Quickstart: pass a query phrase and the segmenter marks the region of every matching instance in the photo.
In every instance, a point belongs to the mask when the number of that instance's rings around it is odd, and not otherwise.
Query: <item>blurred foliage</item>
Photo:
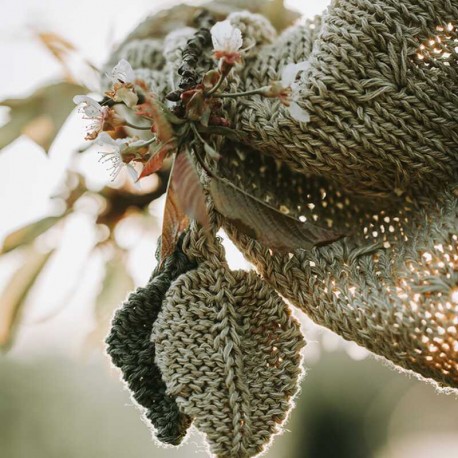
[[[0,249],[0,262],[5,255],[17,253],[21,258],[21,266],[11,275],[8,286],[0,293],[0,347],[5,350],[11,346],[15,335],[14,331],[21,322],[23,309],[36,285],[45,273],[47,265],[56,257],[54,253],[61,242],[63,229],[72,222],[72,215],[83,212],[89,200],[96,203],[94,223],[99,239],[91,249],[94,254],[103,251],[110,254],[103,257],[105,264],[105,275],[99,292],[94,302],[94,312],[96,327],[86,340],[90,344],[102,345],[104,336],[108,329],[113,311],[135,285],[126,264],[128,253],[119,245],[115,236],[118,226],[127,218],[138,215],[137,224],[151,227],[152,218],[148,208],[151,203],[165,193],[169,172],[166,168],[143,182],[141,189],[126,180],[108,185],[97,191],[90,190],[85,176],[69,167],[62,188],[52,199],[64,206],[58,214],[46,216],[17,229],[6,236]],[[80,94],[87,94],[94,86],[86,82],[101,77],[94,65],[78,53],[75,46],[57,34],[50,32],[36,32],[36,37],[63,67],[63,80],[38,89],[27,98],[3,100],[0,105],[9,108],[9,119],[0,129],[0,150],[23,135],[35,142],[48,153],[60,129],[75,107],[73,96]],[[51,234],[52,247],[43,247],[42,240]],[[92,147],[88,146],[76,151],[72,154],[76,157]]]
[[[158,173],[152,185],[141,191],[126,182],[121,188],[104,187],[98,192],[89,190],[85,178],[76,172],[69,172],[63,190],[54,198],[64,203],[64,211],[55,216],[48,216],[15,230],[6,237],[0,250],[0,259],[10,253],[23,253],[22,265],[12,276],[0,299],[0,346],[5,349],[11,345],[14,334],[13,330],[18,324],[22,316],[21,311],[30,293],[44,271],[47,263],[53,258],[52,250],[47,253],[40,253],[37,249],[41,244],[36,240],[57,228],[61,229],[53,237],[56,247],[63,227],[70,222],[71,216],[87,206],[88,199],[96,202],[95,227],[99,229],[99,239],[92,248],[92,252],[96,253],[102,248],[108,249],[112,254],[106,257],[105,276],[102,286],[94,304],[97,328],[89,338],[89,342],[102,344],[113,311],[133,288],[133,281],[126,265],[126,252],[117,242],[115,235],[118,225],[135,214],[139,217],[138,224],[143,224],[153,229],[151,215],[148,210],[149,204],[165,192],[167,180],[167,171]]]
[[[0,102],[0,106],[6,107],[10,109],[10,118],[8,122],[0,128],[0,149],[5,147],[21,135],[25,135],[39,145],[47,152],[48,152],[57,134],[73,108],[74,108],[73,97],[78,94],[86,93],[87,89],[77,84],[64,81],[41,88],[25,99],[8,99]]]
[[[268,458],[414,458],[454,457],[458,440],[458,411],[452,398],[438,395],[432,386],[401,376],[373,359],[354,361],[345,352],[323,353],[318,363],[312,367],[302,383],[301,401],[293,411],[284,433],[274,441],[270,450],[263,457]],[[126,390],[120,390],[117,378],[111,376],[100,359],[93,360],[90,364],[54,358],[36,360],[33,364],[4,359],[0,360],[0,449],[4,458],[79,458],[83,457],[112,458],[144,458],[149,456],[157,458],[203,458],[208,456],[202,438],[193,431],[184,445],[177,449],[164,448],[154,444]],[[421,455],[411,448],[414,442],[420,446]],[[422,438],[430,438],[429,449]],[[412,444],[407,448],[400,448],[407,443]]]
[[[0,297],[0,348],[5,349],[11,343],[20,313],[22,307],[29,292],[44,268],[52,253],[52,251],[45,253],[38,252],[33,245],[26,245],[22,251],[25,251],[23,261],[20,267],[15,271],[9,284]]]

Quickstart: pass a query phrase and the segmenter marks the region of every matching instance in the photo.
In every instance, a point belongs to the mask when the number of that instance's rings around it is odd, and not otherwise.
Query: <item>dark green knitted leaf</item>
[[[107,345],[107,350],[114,364],[121,369],[123,377],[129,388],[135,401],[145,409],[145,415],[154,427],[157,439],[165,443],[177,445],[182,441],[191,422],[190,418],[180,412],[174,399],[165,393],[166,387],[162,380],[161,372],[154,362],[155,356],[155,346],[150,341],[152,327],[162,306],[162,302],[172,282],[180,275],[194,268],[195,264],[186,257],[178,246],[174,253],[163,262],[160,267],[156,269],[147,285],[138,289],[130,295],[128,299],[116,313],[112,323],[112,329],[106,341]]]

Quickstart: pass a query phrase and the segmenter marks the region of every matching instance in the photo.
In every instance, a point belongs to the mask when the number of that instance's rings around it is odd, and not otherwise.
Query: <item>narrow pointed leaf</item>
[[[0,296],[0,348],[4,349],[10,345],[12,341],[15,329],[18,323],[21,313],[22,308],[27,298],[30,291],[53,252],[43,253],[37,252],[33,247],[29,247],[25,261],[14,274],[11,280]]]
[[[11,233],[6,237],[0,250],[0,255],[11,251],[23,245],[30,243],[37,237],[47,231],[63,218],[63,214],[62,216],[49,216],[27,225]]]
[[[326,244],[340,239],[343,235],[308,222],[302,222],[281,212],[255,197],[248,194],[227,180],[222,178],[215,177],[211,181],[209,188],[216,210],[221,213],[224,217],[240,231],[260,242],[265,246],[274,250],[289,252],[299,248],[310,249],[314,246]]]
[[[145,164],[141,173],[138,179],[140,179],[151,175],[161,169],[164,161],[168,154],[170,150],[170,145],[165,145],[154,154],[152,156]]]
[[[196,171],[190,160],[188,153],[184,151],[177,156],[175,160],[174,169],[172,176],[174,187],[181,207],[188,217],[197,221],[201,226],[206,227],[209,223],[208,215],[204,193]]]
[[[175,167],[175,159],[174,159],[169,180],[164,211],[163,219],[161,243],[161,251],[160,258],[161,262],[174,252],[180,235],[187,226],[189,221],[180,203],[173,178]]]

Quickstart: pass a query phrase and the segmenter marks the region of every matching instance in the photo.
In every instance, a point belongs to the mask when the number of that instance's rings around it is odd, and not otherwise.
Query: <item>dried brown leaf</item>
[[[175,166],[175,159],[174,159],[169,180],[164,211],[163,219],[161,243],[161,251],[160,258],[161,262],[173,253],[176,247],[180,235],[189,224],[189,220],[180,204],[179,198],[175,187],[175,183],[172,177],[173,177]]]
[[[160,150],[153,154],[151,158],[145,163],[142,171],[138,179],[140,179],[151,175],[161,169],[163,165],[163,163],[167,156],[171,148],[171,145],[164,145]]]
[[[81,52],[70,42],[57,33],[42,31],[35,33],[38,39],[61,65],[65,73],[65,81],[73,83],[80,83],[95,88],[100,77],[100,72],[97,68],[90,60],[83,56]]]

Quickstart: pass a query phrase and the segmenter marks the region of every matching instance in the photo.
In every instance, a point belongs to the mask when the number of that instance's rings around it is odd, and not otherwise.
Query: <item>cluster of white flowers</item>
[[[91,121],[86,138],[90,140],[97,140],[97,144],[101,144],[109,147],[109,151],[101,152],[103,162],[111,162],[111,175],[114,180],[125,166],[132,178],[137,179],[137,173],[132,165],[124,162],[124,158],[128,156],[137,149],[147,145],[143,142],[126,139],[114,139],[103,130],[111,129],[120,124],[120,118],[115,113],[113,109],[102,105],[92,98],[85,95],[76,95],[73,100],[80,108],[84,118]],[[304,123],[310,120],[309,113],[299,105],[300,97],[300,86],[297,79],[300,73],[309,69],[309,61],[287,64],[281,73],[281,81],[273,82],[263,94],[269,97],[278,97],[282,103],[287,107],[292,118]],[[221,73],[223,78],[237,62],[241,61],[243,38],[240,29],[233,26],[228,19],[217,23],[212,27],[211,32],[215,58],[219,59]],[[136,79],[135,73],[127,60],[121,59],[107,76],[112,83],[112,91],[106,93],[114,102],[122,102],[130,108],[134,107],[138,102],[134,84]]]
[[[310,119],[310,114],[297,103],[300,101],[300,87],[297,81],[298,75],[309,68],[309,61],[304,61],[297,63],[290,63],[284,67],[281,77],[280,86],[277,83],[276,92],[282,103],[287,106],[291,117],[300,122],[307,123]],[[229,20],[218,22],[212,27],[211,33],[215,57],[225,60],[233,64],[240,58],[243,41],[242,33],[238,28],[233,26]]]
[[[130,139],[113,139],[110,135],[105,132],[99,134],[97,140],[97,144],[105,147],[109,147],[110,151],[103,151],[99,152],[101,156],[100,161],[104,163],[110,163],[109,171],[113,181],[117,177],[124,167],[135,182],[138,178],[138,174],[133,165],[124,163],[122,153],[128,148],[135,147],[136,142],[132,143]]]
[[[100,152],[102,162],[107,162],[111,163],[110,169],[110,176],[114,179],[118,176],[121,170],[125,167],[132,178],[137,181],[138,175],[134,167],[130,164],[124,163],[122,153],[128,148],[135,147],[136,143],[129,139],[114,139],[107,133],[102,131],[105,123],[110,115],[110,108],[102,105],[92,98],[85,95],[78,95],[73,98],[74,103],[81,106],[80,110],[84,114],[83,118],[92,121],[88,126],[88,135],[85,137],[90,140],[96,140],[97,145],[108,146],[110,150]],[[113,84],[132,84],[135,80],[135,74],[131,66],[127,60],[121,59],[108,76]]]

